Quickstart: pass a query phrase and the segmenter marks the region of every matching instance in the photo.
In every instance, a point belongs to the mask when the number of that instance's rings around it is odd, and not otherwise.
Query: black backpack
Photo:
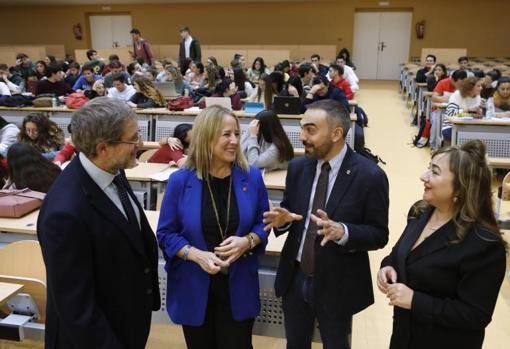
[[[386,166],[386,162],[381,159],[378,155],[373,154],[371,150],[365,146],[365,144],[364,133],[363,128],[356,124],[355,126],[354,145],[354,150],[359,154],[375,162],[376,164],[381,163]]]

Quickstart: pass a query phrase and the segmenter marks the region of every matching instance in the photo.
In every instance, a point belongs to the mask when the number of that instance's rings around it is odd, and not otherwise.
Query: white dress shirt
[[[318,180],[321,170],[321,168],[325,161],[322,159],[317,162],[314,180],[313,182],[308,209],[305,220],[304,228],[299,250],[296,259],[297,261],[301,261],[301,257],[305,239],[307,229],[310,222],[310,218],[316,189]],[[347,145],[345,144],[341,151],[333,158],[329,162],[331,168],[329,172],[328,185],[327,191],[326,202],[327,203],[336,180],[337,176],[347,152]],[[348,229],[346,225],[342,223],[345,233],[343,237],[339,240],[335,242],[340,245],[345,245],[349,239]],[[315,211],[314,214],[317,215]]]
[[[79,153],[79,159],[81,163],[85,170],[91,178],[115,205],[124,216],[127,220],[127,216],[125,212],[118,194],[117,188],[115,184],[113,184],[114,175],[99,168],[82,153]],[[140,227],[140,213],[137,206],[132,197],[128,194],[129,199],[136,215],[139,227]]]
[[[188,36],[184,41],[185,54],[185,58],[190,58],[190,49],[191,43],[193,39],[191,36]]]

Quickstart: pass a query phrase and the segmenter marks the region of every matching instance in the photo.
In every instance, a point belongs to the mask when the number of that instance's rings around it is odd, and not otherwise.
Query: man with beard
[[[156,240],[144,213],[125,177],[124,170],[136,166],[136,153],[141,142],[138,131],[137,116],[123,101],[101,97],[93,100],[74,113],[71,122],[71,128],[74,146],[79,153],[56,180],[46,197],[39,214],[37,230],[47,271],[47,310],[45,347],[55,349],[144,349],[149,334],[152,311],[160,308],[157,265],[158,255]]]
[[[275,285],[276,295],[282,297],[287,343],[287,349],[310,349],[315,320],[317,320],[324,348],[350,348],[350,339],[352,315],[371,305],[374,301],[368,255],[367,251],[384,247],[388,240],[388,181],[384,172],[373,162],[353,152],[345,142],[350,123],[349,114],[336,100],[322,100],[309,105],[301,121],[301,139],[305,148],[305,157],[295,158],[289,164],[284,195],[281,206],[263,214],[267,231],[273,228],[277,236],[289,232],[281,254]]]

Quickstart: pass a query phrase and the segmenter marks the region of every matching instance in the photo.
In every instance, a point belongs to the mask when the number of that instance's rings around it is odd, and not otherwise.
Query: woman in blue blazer
[[[232,348],[238,349],[252,348],[251,337],[253,323],[260,310],[258,271],[258,255],[264,252],[268,235],[263,231],[262,215],[268,208],[268,197],[260,171],[249,166],[240,149],[240,127],[238,119],[232,112],[219,106],[211,106],[200,113],[195,120],[189,154],[184,168],[171,175],[163,200],[157,232],[158,242],[166,260],[167,282],[167,310],[173,322],[182,325],[187,346],[191,349]]]

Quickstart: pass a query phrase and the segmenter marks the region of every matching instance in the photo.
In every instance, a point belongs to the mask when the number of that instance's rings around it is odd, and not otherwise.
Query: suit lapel
[[[350,184],[355,176],[356,161],[353,155],[353,152],[348,148],[338,173],[334,184],[328,200],[326,204],[326,211],[330,217],[338,205],[338,204],[342,199],[350,185]]]
[[[239,224],[235,234],[240,237],[243,232],[247,232],[249,228],[248,223],[252,221],[251,217],[249,215],[250,212],[254,212],[256,211],[252,208],[253,204],[250,199],[250,196],[248,184],[247,174],[238,167],[234,166],[232,172],[232,176],[234,190],[234,194],[236,199],[239,213]]]
[[[430,211],[424,213],[419,217],[415,219],[410,220],[407,227],[403,234],[402,239],[397,250],[397,264],[399,276],[399,281],[406,283],[407,279],[406,270],[406,260],[411,250],[424,228],[432,212]]]
[[[130,225],[124,216],[115,205],[102,190],[101,190],[84,169],[80,162],[79,157],[75,157],[74,161],[81,172],[81,178],[83,178],[83,189],[91,205],[106,219],[114,223],[128,240],[136,252],[145,257],[143,242],[139,233],[135,228]]]
[[[455,226],[452,220],[450,220],[422,242],[414,250],[409,253],[407,264],[411,264],[427,256],[445,248],[451,246],[451,242],[457,239],[455,232]]]

